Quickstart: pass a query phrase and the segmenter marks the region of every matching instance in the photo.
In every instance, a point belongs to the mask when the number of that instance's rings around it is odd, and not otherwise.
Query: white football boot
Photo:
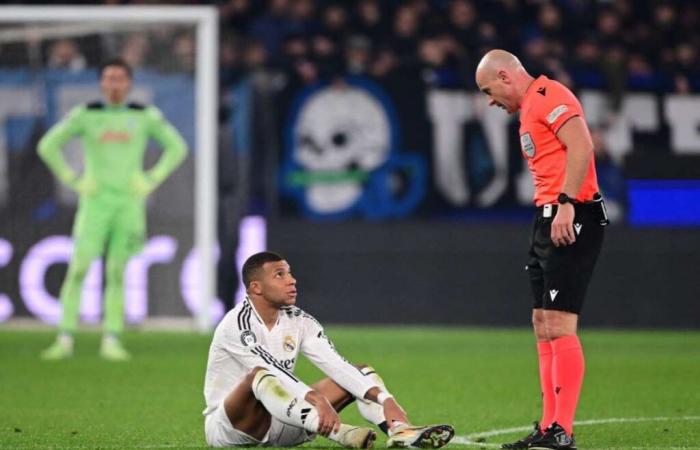
[[[454,428],[449,425],[415,426],[404,424],[398,424],[389,430],[389,438],[387,441],[387,448],[431,448],[436,449],[445,446],[454,436]]]
[[[341,424],[338,433],[332,438],[334,440],[346,448],[363,449],[368,449],[372,448],[377,436],[375,432],[370,428]]]

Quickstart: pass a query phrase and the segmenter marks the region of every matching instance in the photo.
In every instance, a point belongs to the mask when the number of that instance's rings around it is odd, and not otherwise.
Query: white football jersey
[[[376,384],[338,354],[318,321],[297,307],[293,306],[281,308],[277,324],[269,331],[256,311],[250,299],[246,299],[225,315],[215,330],[209,353],[204,389],[206,407],[203,414],[207,415],[216,409],[222,401],[246,376],[254,367],[263,367],[274,373],[293,395],[302,398],[312,389],[293,374],[299,351],[315,365],[337,383],[357,398],[363,398],[365,393]]]

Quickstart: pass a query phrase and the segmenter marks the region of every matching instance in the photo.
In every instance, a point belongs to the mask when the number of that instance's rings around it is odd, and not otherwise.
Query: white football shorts
[[[233,447],[240,446],[291,447],[303,444],[314,439],[316,435],[303,429],[286,424],[273,417],[271,419],[271,426],[262,440],[258,440],[244,432],[234,428],[226,415],[222,402],[216,409],[205,417],[205,436],[207,444],[212,447]]]

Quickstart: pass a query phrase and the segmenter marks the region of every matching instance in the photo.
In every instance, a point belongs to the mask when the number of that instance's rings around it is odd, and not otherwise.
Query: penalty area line
[[[522,427],[505,428],[473,433],[463,436],[455,436],[451,442],[457,444],[487,448],[500,448],[501,444],[482,442],[483,439],[490,437],[519,432],[524,432],[533,430],[531,426],[520,426]],[[580,426],[596,425],[618,423],[634,423],[677,420],[688,421],[695,421],[700,420],[700,416],[680,416],[678,417],[654,417],[620,418],[594,419],[589,420],[577,421],[573,425]],[[663,447],[664,449],[673,450],[700,450],[700,447]],[[658,448],[658,447],[628,447],[627,450],[646,449]]]

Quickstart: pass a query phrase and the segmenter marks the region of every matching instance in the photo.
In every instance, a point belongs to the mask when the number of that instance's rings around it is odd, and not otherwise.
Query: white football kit
[[[320,324],[310,315],[295,306],[281,308],[277,324],[269,331],[255,310],[250,299],[246,298],[226,315],[216,328],[209,353],[204,390],[206,407],[203,413],[205,417],[205,431],[210,445],[248,445],[260,443],[295,445],[308,439],[306,431],[282,424],[274,418],[266,441],[259,442],[246,435],[233,429],[223,409],[223,400],[246,376],[254,367],[262,367],[275,374],[292,395],[302,399],[312,389],[293,374],[299,351],[315,365],[338,384],[357,398],[363,398],[366,392],[377,384],[338,354]],[[278,440],[286,435],[286,439]]]

